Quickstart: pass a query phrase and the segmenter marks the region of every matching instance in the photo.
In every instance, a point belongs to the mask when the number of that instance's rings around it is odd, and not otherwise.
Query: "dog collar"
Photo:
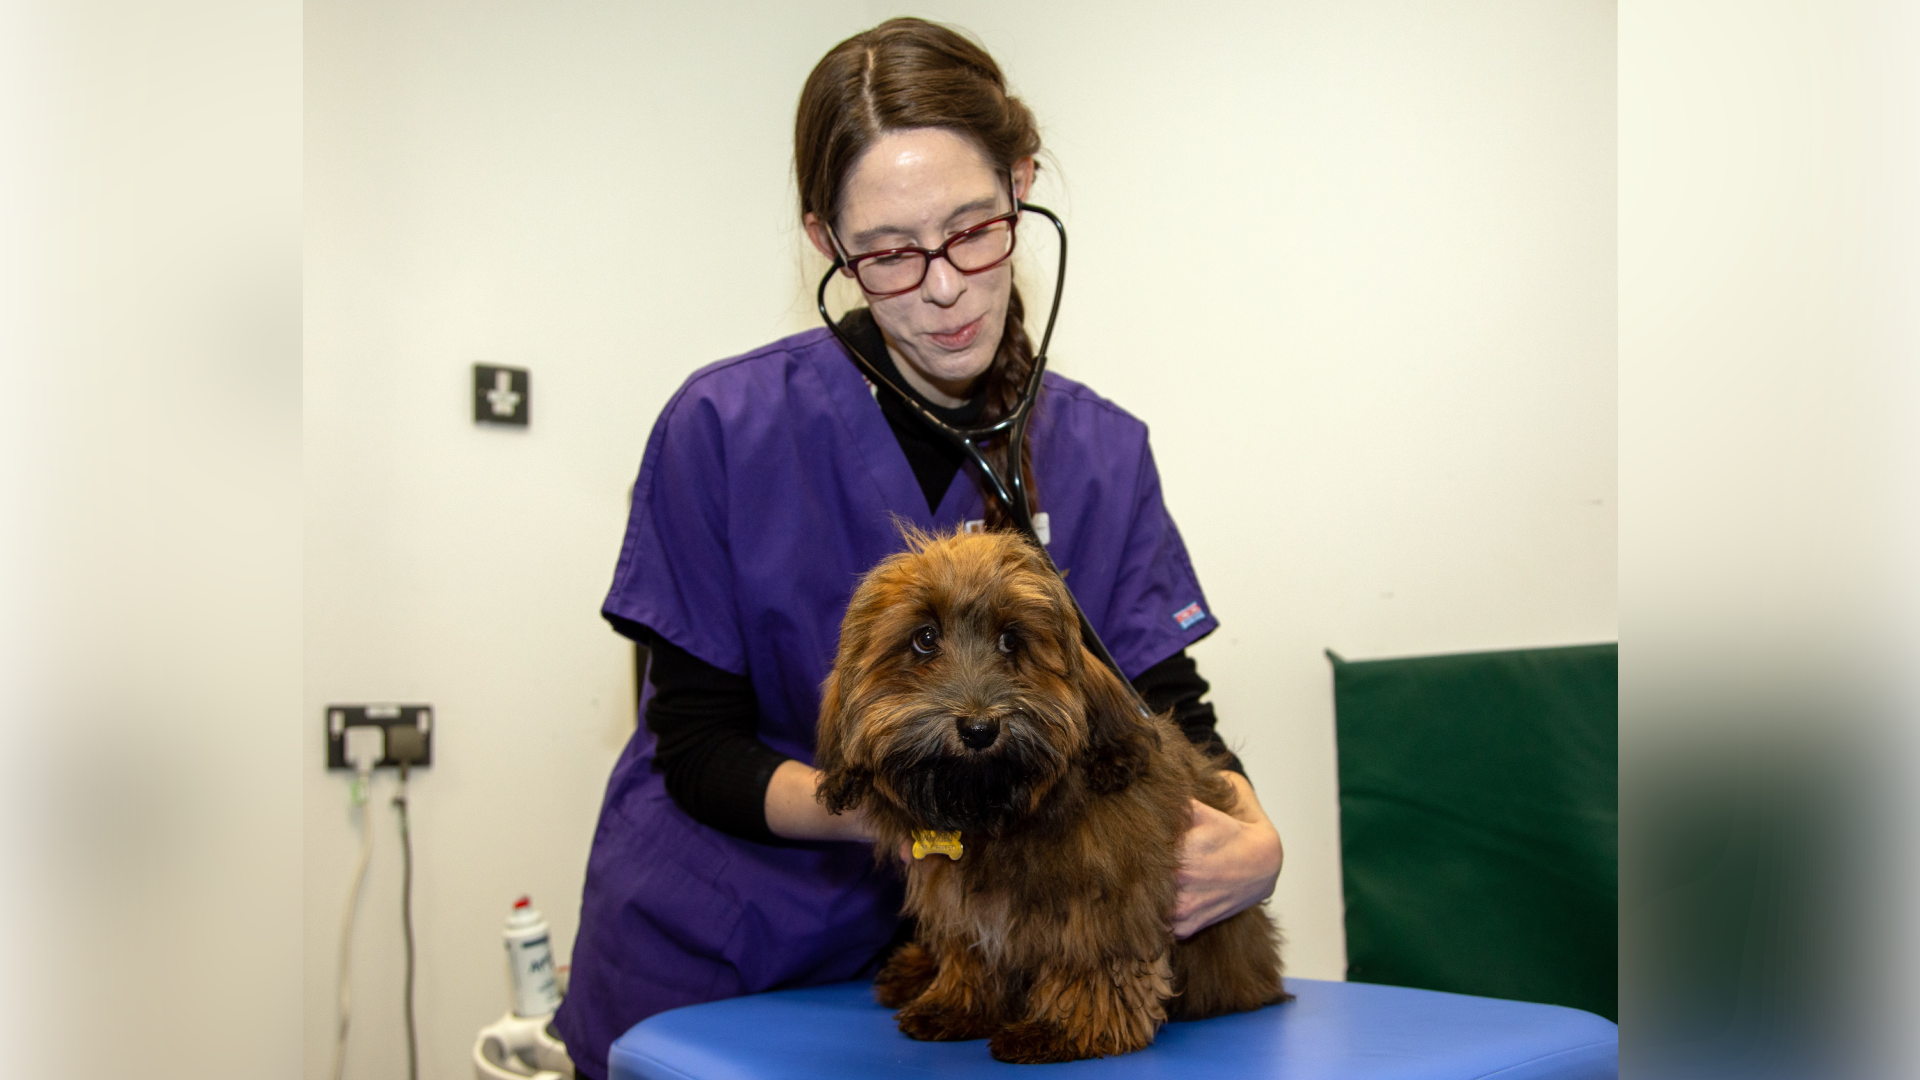
[[[943,854],[956,861],[962,857],[963,849],[960,832],[941,832],[926,830],[915,830],[913,834],[912,855],[915,860],[919,860],[930,854]]]

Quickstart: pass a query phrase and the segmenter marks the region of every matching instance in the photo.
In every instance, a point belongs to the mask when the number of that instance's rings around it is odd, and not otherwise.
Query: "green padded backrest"
[[[1356,980],[1572,1006],[1617,1020],[1617,645],[1601,645],[1351,662],[1333,654],[1349,979]]]

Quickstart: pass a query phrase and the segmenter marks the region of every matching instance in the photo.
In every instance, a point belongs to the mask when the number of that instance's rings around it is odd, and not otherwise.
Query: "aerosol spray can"
[[[512,987],[514,1015],[525,1017],[541,1016],[555,1012],[561,1003],[550,941],[549,927],[540,913],[531,907],[529,897],[523,896],[516,901],[506,923],[504,935]]]

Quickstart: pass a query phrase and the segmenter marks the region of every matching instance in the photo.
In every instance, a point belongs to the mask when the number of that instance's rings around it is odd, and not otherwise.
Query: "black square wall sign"
[[[482,364],[474,364],[474,419],[476,423],[528,426],[530,418],[530,386],[528,370],[524,369]]]

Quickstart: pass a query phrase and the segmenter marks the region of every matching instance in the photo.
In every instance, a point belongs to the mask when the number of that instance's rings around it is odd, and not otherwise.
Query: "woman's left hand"
[[[1273,893],[1284,857],[1280,836],[1260,806],[1247,780],[1236,773],[1226,772],[1239,797],[1229,813],[1192,800],[1190,826],[1181,843],[1173,931],[1181,940],[1268,898]]]

